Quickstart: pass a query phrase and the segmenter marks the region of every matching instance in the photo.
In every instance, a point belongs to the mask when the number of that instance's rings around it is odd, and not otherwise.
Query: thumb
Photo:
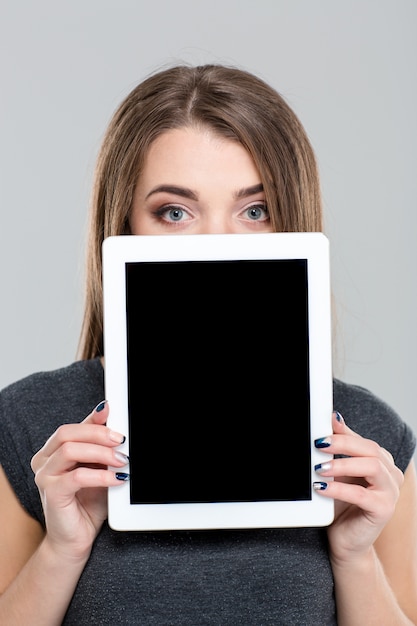
[[[88,416],[84,419],[84,423],[105,424],[107,420],[109,412],[109,408],[108,403],[105,399],[98,404]]]
[[[346,425],[343,417],[339,411],[335,410],[332,415],[332,419],[333,431],[336,434],[340,434],[346,432],[348,429]]]

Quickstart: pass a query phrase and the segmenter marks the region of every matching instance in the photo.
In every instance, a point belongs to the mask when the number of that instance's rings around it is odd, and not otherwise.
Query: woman
[[[173,67],[149,77],[128,95],[111,121],[98,158],[91,213],[85,314],[80,345],[81,360],[61,370],[33,375],[5,389],[0,396],[1,529],[0,560],[0,623],[15,624],[269,624],[406,625],[417,624],[417,484],[413,457],[415,438],[409,427],[388,407],[366,390],[334,380],[333,433],[325,433],[316,444],[329,454],[329,461],[316,468],[318,494],[336,500],[336,520],[327,528],[267,529],[235,531],[140,533],[116,533],[107,528],[106,487],[120,485],[126,477],[126,458],[117,450],[125,435],[111,431],[105,426],[110,409],[104,398],[101,269],[101,243],[106,236],[119,234],[234,233],[322,230],[322,210],[316,161],[302,125],[282,98],[264,82],[244,71],[220,66]],[[296,441],[280,449],[296,464]],[[121,468],[115,474],[107,466]]]

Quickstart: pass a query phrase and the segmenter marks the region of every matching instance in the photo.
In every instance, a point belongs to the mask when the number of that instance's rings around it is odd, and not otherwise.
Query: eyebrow
[[[163,184],[153,188],[146,196],[147,200],[151,195],[158,193],[164,192],[169,193],[197,201],[199,197],[190,189],[174,185],[167,185]]]
[[[190,189],[174,185],[161,184],[151,190],[146,196],[146,200],[153,194],[165,192],[166,193],[170,193],[189,199],[196,201],[198,200],[198,195]],[[255,185],[237,190],[233,196],[237,199],[242,199],[261,192],[264,190],[262,182]]]
[[[245,188],[243,188],[239,190],[235,193],[235,197],[236,199],[240,199],[248,197],[264,191],[264,188],[262,183],[261,183]]]

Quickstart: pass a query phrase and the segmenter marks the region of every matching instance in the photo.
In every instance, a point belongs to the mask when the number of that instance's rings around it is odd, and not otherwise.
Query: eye
[[[269,220],[269,213],[267,208],[265,204],[261,203],[257,203],[249,206],[244,209],[243,214],[244,218],[253,221],[264,221]]]
[[[182,209],[177,207],[173,207],[173,208],[167,210],[165,216],[171,221],[181,221],[182,217],[183,217],[184,213]]]
[[[164,205],[156,210],[155,214],[157,218],[166,222],[183,222],[192,219],[191,217],[185,209],[179,206],[175,205]]]

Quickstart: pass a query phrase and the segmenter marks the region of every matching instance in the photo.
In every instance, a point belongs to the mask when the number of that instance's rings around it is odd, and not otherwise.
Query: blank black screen
[[[305,500],[311,498],[311,483],[307,260],[288,260],[194,261],[176,262],[135,262],[126,265],[126,284],[131,503],[210,502]]]

